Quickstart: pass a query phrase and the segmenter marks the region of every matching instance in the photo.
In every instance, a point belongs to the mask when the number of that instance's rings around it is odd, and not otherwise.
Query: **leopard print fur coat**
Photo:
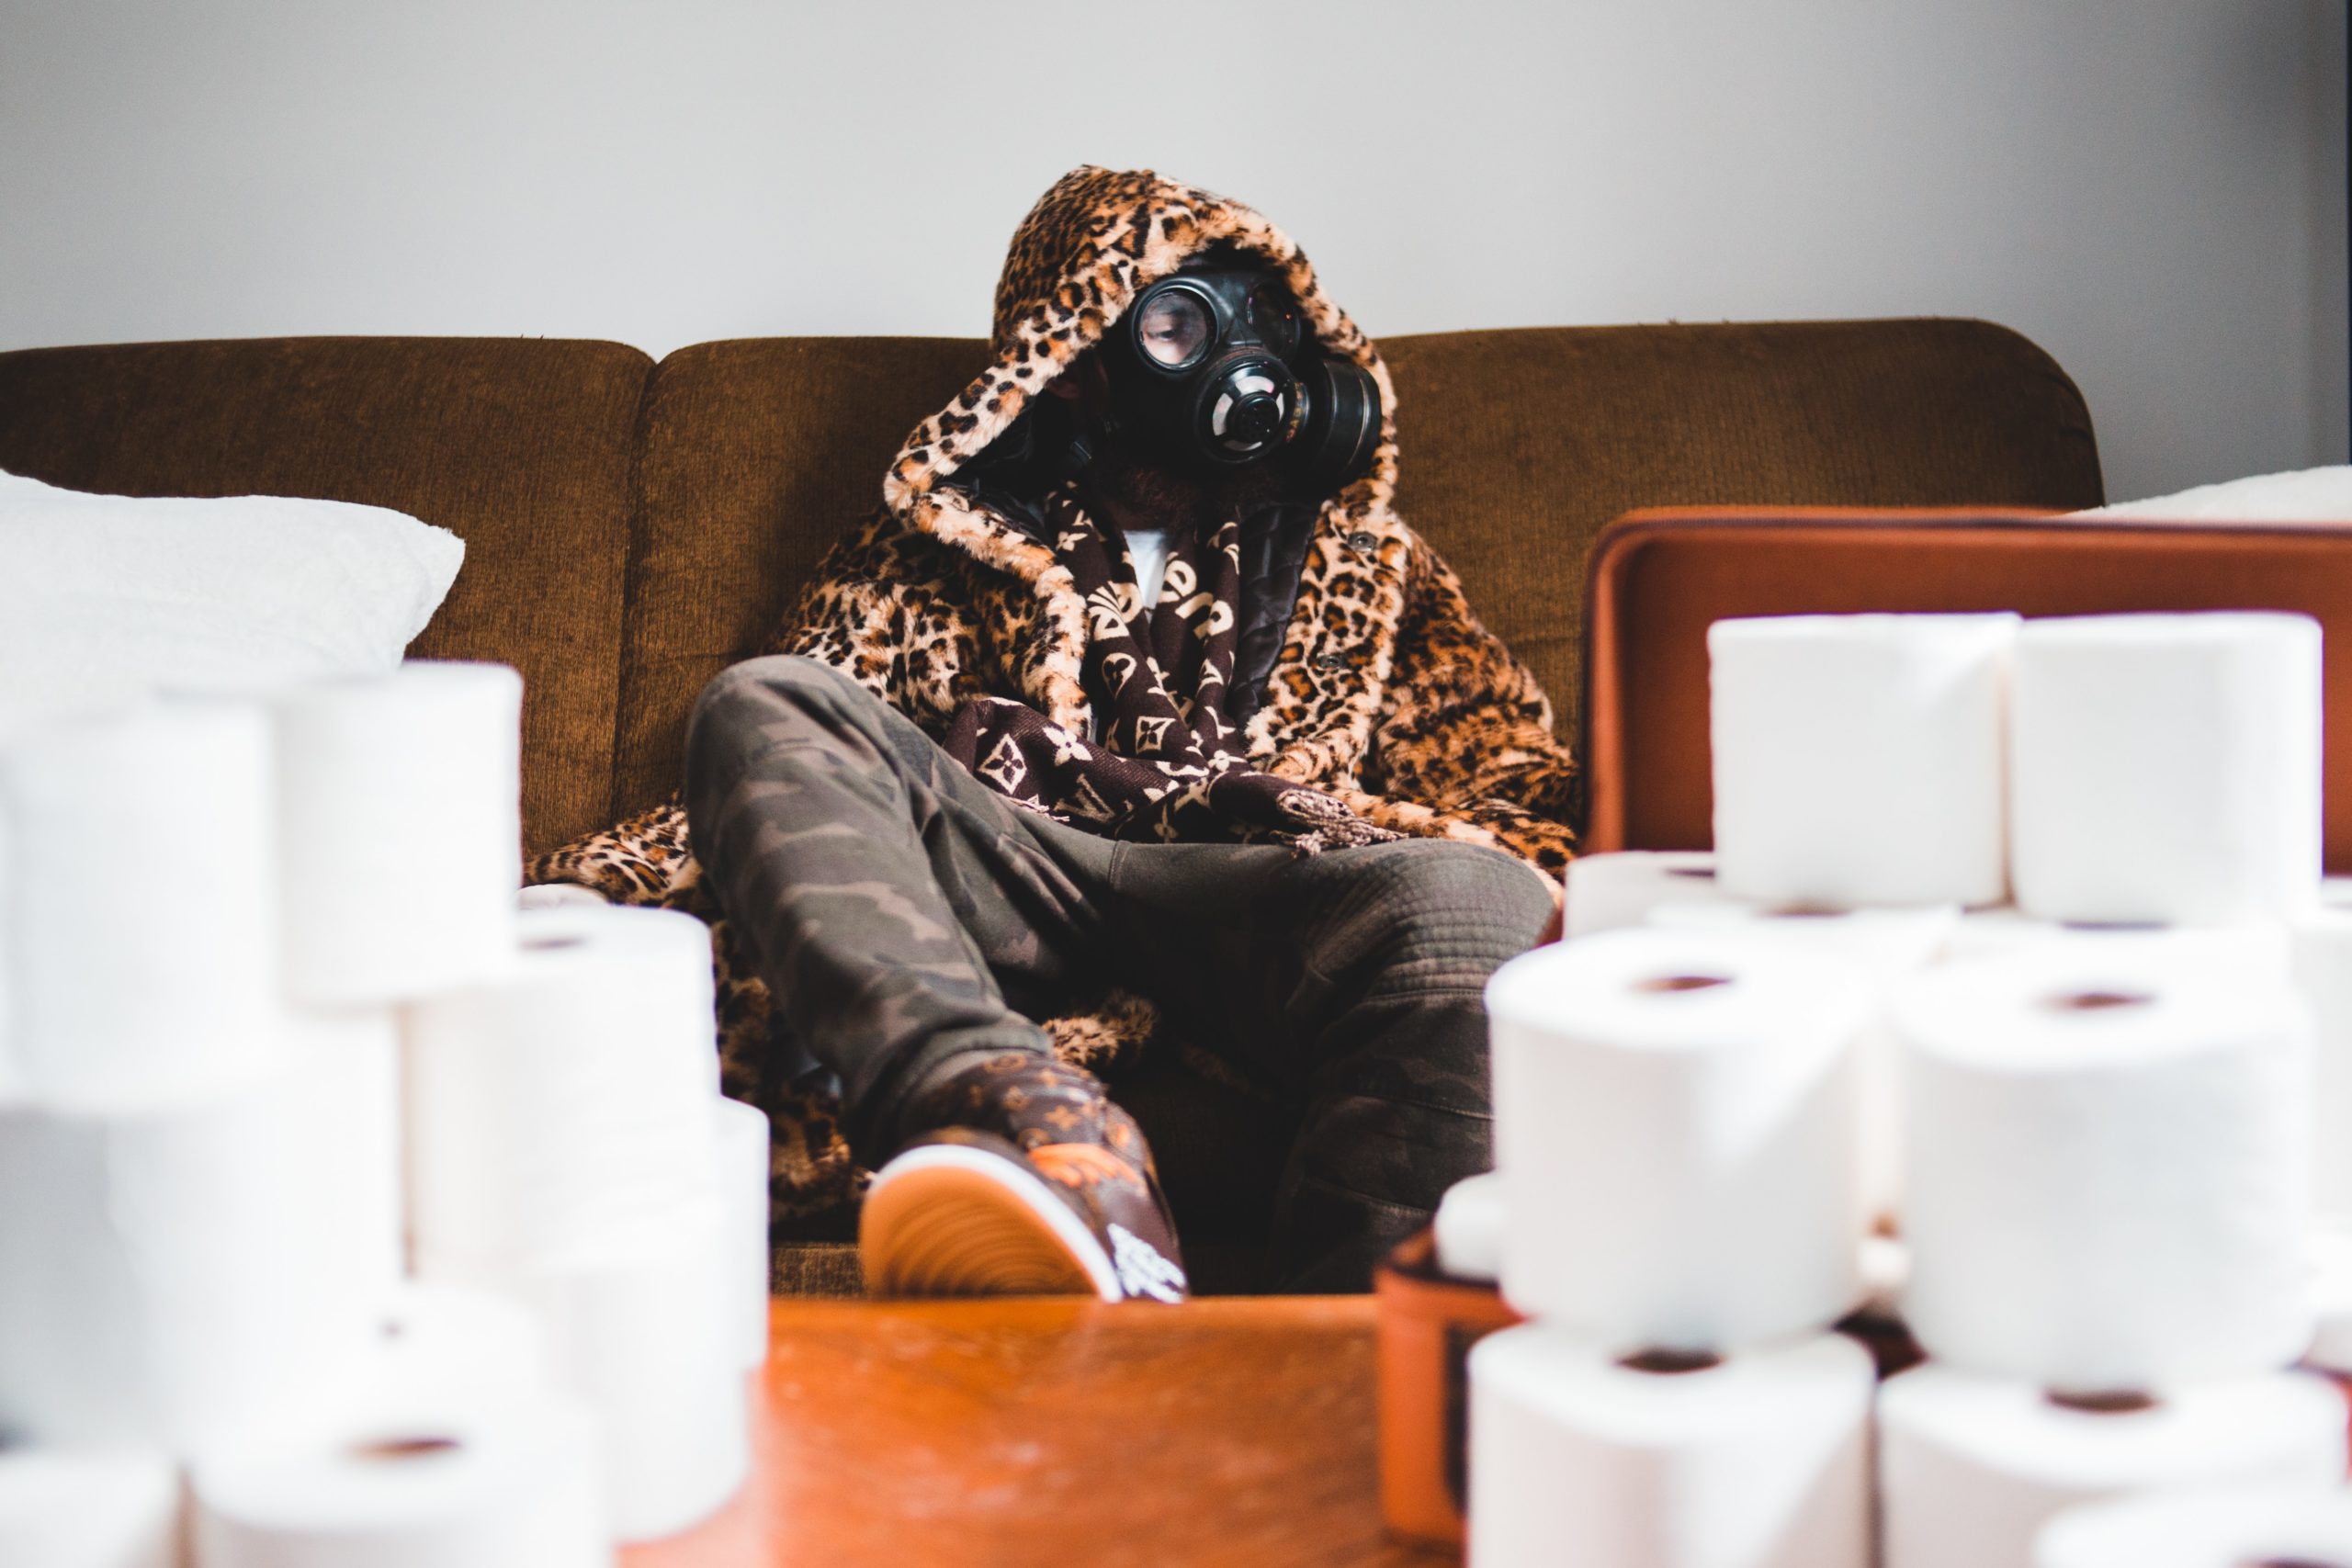
[[[980,694],[1012,697],[1078,733],[1090,732],[1090,705],[1080,679],[1088,622],[1082,600],[1049,547],[946,480],[1001,434],[1035,396],[1102,336],[1140,291],[1212,246],[1261,259],[1284,278],[1322,345],[1369,372],[1383,396],[1383,434],[1371,469],[1322,502],[1308,538],[1293,608],[1261,703],[1244,730],[1253,768],[1331,793],[1364,819],[1395,831],[1498,846],[1557,880],[1570,857],[1574,765],[1534,678],[1475,616],[1453,572],[1396,513],[1395,390],[1376,347],[1325,294],[1300,247],[1250,208],[1152,175],[1087,166],[1059,179],[1017,229],[997,288],[989,368],[909,435],[885,479],[880,510],[835,546],[765,651],[808,655],[846,671],[938,737],[963,704]],[[527,880],[584,884],[615,902],[680,907],[712,922],[718,970],[722,1054],[730,1092],[756,1100],[769,1001],[703,886],[675,798],[537,860]],[[863,1179],[840,1135],[838,1106],[821,1093],[769,1091],[765,1102],[776,1130],[772,1188],[779,1215],[812,1213],[856,1195]],[[1046,1026],[1065,1058],[1106,1072],[1133,1058],[1155,1025],[1148,1002],[1118,993]]]

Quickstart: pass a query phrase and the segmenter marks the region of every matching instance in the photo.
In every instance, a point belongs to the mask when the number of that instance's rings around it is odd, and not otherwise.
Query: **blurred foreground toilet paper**
[[[1433,1221],[1435,1254],[1440,1270],[1454,1278],[1492,1283],[1499,1279],[1507,1218],[1504,1181],[1500,1172],[1491,1171],[1458,1181],[1442,1195]]]
[[[1858,967],[1813,953],[1682,931],[1618,931],[1533,951],[1501,967],[1486,991],[1493,1037],[1498,1165],[1508,1173],[1502,1291],[1514,1308],[1579,1329],[1620,1348],[1721,1349],[1833,1322],[1859,1300],[1855,1046],[1873,1002],[1868,978]]]
[[[771,1129],[767,1116],[754,1106],[722,1096],[718,1102],[718,1153],[729,1216],[729,1237],[724,1250],[728,1265],[729,1291],[739,1304],[737,1338],[741,1364],[747,1371],[763,1365],[768,1350],[772,1251],[770,1226]]]
[[[2114,615],[2030,621],[2018,637],[2010,750],[2013,874],[2018,906],[2030,915],[2072,921],[2212,923],[2295,917],[2314,901],[2321,872],[2321,626],[2304,615],[2252,614]]]
[[[2340,1227],[2323,1227],[2314,1231],[2307,1244],[2309,1304],[2315,1323],[2312,1339],[2303,1358],[2309,1365],[2340,1374],[2352,1375],[2352,1232]]]
[[[436,1390],[257,1438],[200,1456],[192,1471],[194,1568],[605,1568],[615,1560],[599,1499],[593,1423],[576,1403],[548,1393],[501,1400],[451,1396]]]
[[[419,1255],[499,1263],[600,1247],[614,1231],[657,1228],[681,1210],[714,1210],[719,1201],[716,1161],[718,1068],[708,929],[690,916],[645,908],[532,909],[519,916],[523,951],[507,978],[427,999],[406,1011],[412,1225]]]
[[[294,997],[316,1004],[382,1003],[419,997],[498,975],[514,960],[515,891],[520,882],[519,739],[522,681],[503,665],[420,661],[381,674],[321,682],[290,690],[275,701],[287,983]]]
[[[606,1510],[621,1540],[655,1539],[694,1524],[733,1495],[749,1466],[746,1389],[752,1260],[748,1159],[740,1161],[732,1197],[721,1184],[721,1124],[744,1125],[719,1104],[707,929],[685,915],[628,908],[560,908],[523,913],[520,963],[509,978],[421,1002],[407,1012],[413,1227],[418,1274],[501,1292],[529,1307],[545,1325],[556,1383],[584,1400],[595,1416]]]
[[[1652,1359],[1658,1371],[1636,1370],[1589,1341],[1547,1325],[1530,1325],[1489,1334],[1471,1351],[1470,1552],[1471,1568],[1546,1568],[1586,1563],[1619,1568],[1865,1568],[1871,1562],[1869,1423],[1874,1372],[1869,1354],[1843,1337],[1821,1336],[1733,1354],[1717,1363]]]
[[[713,1513],[738,1491],[750,1468],[748,1390],[744,1373],[740,1270],[721,1267],[720,1258],[737,1257],[741,1230],[716,1215],[673,1222],[664,1234],[616,1239],[604,1257],[580,1255],[518,1267],[458,1266],[425,1254],[419,1269],[433,1278],[465,1280],[504,1292],[531,1309],[546,1327],[555,1383],[583,1400],[595,1416],[605,1510],[619,1540],[642,1541],[674,1534]]]
[[[2323,1568],[2352,1562],[2352,1495],[2340,1487],[2227,1488],[2085,1506],[2071,1509],[2041,1529],[2036,1543],[2031,1568]]]
[[[1878,1401],[1880,1505],[1883,1529],[1883,1568],[1972,1568],[2030,1562],[2036,1531],[2072,1505],[2151,1491],[2236,1483],[2323,1486],[2339,1483],[2345,1468],[2346,1416],[2344,1397],[2326,1381],[2304,1372],[2282,1372],[2196,1383],[2163,1392],[2144,1409],[2120,1401],[2097,1410],[2062,1405],[2030,1382],[1930,1363],[1886,1382]]]
[[[2293,930],[2293,972],[2312,1005],[2315,1027],[2313,1110],[2314,1207],[2321,1219],[2352,1225],[2352,905],[2327,904],[2304,915]]]
[[[276,840],[268,721],[257,705],[192,700],[37,726],[0,750],[0,809],[10,874],[0,888],[12,1008],[9,1048],[28,1096],[59,1109],[119,1109],[203,1095],[261,1070],[281,1052]]]
[[[1651,911],[1651,922],[1661,929],[1704,932],[1813,952],[1852,963],[1868,974],[1873,985],[1872,1017],[1858,1041],[1858,1130],[1861,1202],[1865,1222],[1893,1225],[1899,1213],[1905,1156],[1899,1066],[1887,1011],[1894,983],[1934,964],[1945,954],[1961,923],[1962,911],[1954,905],[1846,910],[1727,901],[1709,903],[1661,903]]]
[[[2063,945],[2093,961],[2256,968],[2281,979],[2291,974],[2293,953],[2290,927],[2276,921],[2259,921],[2235,925],[2081,924],[2038,919],[2009,906],[1964,912],[1948,943],[1947,956],[1953,961],[2013,955],[2031,949],[2054,950]]]
[[[0,1116],[0,1427],[44,1441],[124,1439],[187,1447],[232,1430],[303,1394],[366,1331],[399,1266],[391,1035],[359,1023],[334,1038],[317,1036],[274,1072],[210,1099],[134,1115],[96,1116],[17,1111]]]
[[[180,1481],[176,1466],[163,1450],[133,1448],[55,1448],[0,1442],[0,1562],[17,1568],[179,1568]]]
[[[506,1400],[543,1392],[554,1386],[551,1351],[545,1325],[531,1311],[504,1293],[444,1281],[409,1280],[389,1292],[375,1316],[369,1351],[348,1368],[356,1393],[336,1393],[375,1406],[390,1397],[480,1397]]]
[[[2308,1025],[2300,998],[2258,972],[2083,962],[2064,951],[1952,965],[1915,977],[1898,992],[1894,1017],[1905,1045],[1911,1151],[1905,1227],[1913,1260],[1904,1314],[1921,1343],[1939,1359],[2067,1390],[2143,1390],[2287,1365],[2309,1344],[2312,1325],[2306,1291]]]
[[[1578,857],[1566,867],[1563,934],[1572,938],[1647,923],[1651,910],[1660,904],[1706,902],[1729,899],[1715,885],[1713,854],[1707,852],[1619,852]]]
[[[1836,905],[1996,904],[2005,897],[2004,727],[2006,673],[2018,618],[2008,615],[1866,615],[1724,620],[1709,627],[1714,867],[1724,891],[1758,900]]]

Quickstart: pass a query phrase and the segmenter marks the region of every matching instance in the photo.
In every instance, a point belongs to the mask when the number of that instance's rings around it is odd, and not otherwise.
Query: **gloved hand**
[[[517,906],[521,910],[569,907],[602,907],[609,902],[602,894],[582,885],[562,882],[524,886],[518,892]]]

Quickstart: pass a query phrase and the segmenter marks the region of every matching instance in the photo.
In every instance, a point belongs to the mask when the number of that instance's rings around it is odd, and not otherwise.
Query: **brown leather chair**
[[[1706,848],[1712,840],[1705,630],[1715,619],[1765,615],[2014,610],[2032,617],[2142,611],[2273,609],[2307,613],[2324,626],[2327,703],[2325,856],[2330,872],[2352,873],[2352,518],[2341,524],[2225,525],[2069,518],[2000,512],[1723,508],[1643,511],[1611,524],[1593,550],[1587,585],[1588,679],[1582,710],[1588,796],[1587,850]]]

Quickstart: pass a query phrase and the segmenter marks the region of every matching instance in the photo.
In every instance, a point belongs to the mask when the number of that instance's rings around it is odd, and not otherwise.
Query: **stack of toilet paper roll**
[[[2273,1486],[2203,1488],[2176,1495],[2143,1497],[2072,1508],[2041,1530],[2036,1541],[2031,1568],[2338,1568],[2352,1562],[2352,1494],[2343,1490]]]
[[[1874,1365],[1860,1346],[1826,1331],[1861,1295],[1859,1269],[1860,1041],[1875,1012],[1868,972],[1855,961],[1706,930],[1646,929],[1581,938],[1514,960],[1490,982],[1498,1167],[1503,1174],[1502,1291],[1531,1323],[1489,1336],[1471,1353],[1470,1557],[1481,1568],[1568,1562],[1654,1565],[1720,1562],[1860,1568],[1871,1562],[1869,1437]]]
[[[2332,1387],[2290,1366],[2301,1355],[2351,1365],[2352,1215],[2352,900],[2319,883],[2319,636],[2304,617],[2246,614],[2021,621],[2012,615],[1802,617],[1712,627],[1715,850],[1597,855],[1570,867],[1565,945],[1508,965],[1491,987],[1506,1296],[1538,1321],[1473,1358],[1472,1556],[1487,1564],[1581,1559],[1668,1564],[1712,1560],[1695,1541],[1755,1562],[1860,1561],[1818,1534],[1724,1534],[1815,1517],[1795,1500],[1850,1496],[1830,1435],[1846,1431],[1835,1350],[1809,1350],[1815,1371],[1753,1380],[1753,1408],[1702,1398],[1764,1358],[1791,1358],[1849,1308],[1901,1313],[1931,1359],[1888,1382],[1876,1401],[1878,1502],[1887,1568],[2028,1563],[2037,1529],[2072,1504],[2222,1483],[2318,1488],[2343,1474],[2346,1408]]]
[[[704,1517],[737,1489],[748,1464],[744,1372],[754,1360],[741,1318],[740,1204],[731,1210],[722,1179],[708,931],[690,917],[654,909],[569,908],[523,913],[520,962],[510,977],[418,1003],[408,1014],[412,1232],[419,1276],[473,1283],[528,1303],[550,1329],[559,1381],[582,1393],[598,1416],[615,1525],[627,1540],[668,1535]]]
[[[1960,963],[1914,980],[1897,1002],[1914,1154],[1904,1219],[1912,1264],[1904,1316],[1932,1360],[1886,1384],[1879,1405],[1885,1561],[1893,1568],[2027,1560],[2038,1529],[2070,1504],[2226,1483],[2326,1486],[2345,1472],[2344,1399],[2325,1380],[2289,1368],[2312,1337],[2305,1277],[2309,1197],[2309,1023],[2302,999],[2268,967],[2165,963],[2060,947]]]
[[[552,1009],[574,1033],[569,1063],[696,1090],[674,1127],[619,1117],[567,1073],[551,1073],[530,1101],[493,1076],[417,1100],[419,1042],[476,998],[542,997],[543,956],[518,941],[520,679],[503,666],[417,664],[255,696],[166,699],[111,711],[49,715],[0,728],[0,1561],[134,1568],[177,1562],[187,1540],[198,1568],[608,1562],[613,1540],[673,1529],[722,1501],[741,1473],[743,1380],[765,1317],[765,1121],[716,1095],[707,931],[685,918],[611,911],[621,930],[584,942],[662,995]],[[410,1194],[420,1150],[443,1151],[499,1122],[516,1159],[469,1196],[504,1224],[508,1256],[468,1253],[468,1283],[423,1291],[409,1280]],[[637,1171],[670,1161],[673,1185],[632,1191],[602,1229],[560,1201],[593,1158]],[[668,1336],[724,1347],[727,1386],[684,1414],[640,1385],[678,1372]],[[492,1059],[543,1048],[548,1025],[523,1007],[475,1043]],[[672,1029],[639,1068],[613,1065],[651,1010]],[[639,1464],[613,1432],[642,1414],[670,1450]],[[712,1245],[662,1255],[635,1238],[705,1234]],[[678,1018],[699,1004],[701,1061],[690,1064]],[[692,936],[702,964],[691,979],[675,958]]]

